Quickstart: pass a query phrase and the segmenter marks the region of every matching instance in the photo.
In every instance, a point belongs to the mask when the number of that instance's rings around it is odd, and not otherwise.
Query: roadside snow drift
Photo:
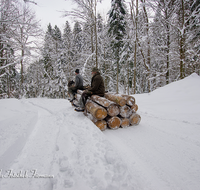
[[[193,74],[182,80],[167,85],[147,94],[134,95],[136,102],[139,107],[138,114],[140,114],[142,119],[139,125],[115,130],[108,129],[102,132],[86,117],[81,113],[77,113],[67,100],[35,99],[24,99],[20,100],[12,99],[0,100],[0,190],[11,190],[15,189],[26,190],[61,190],[65,189],[76,190],[170,190],[199,190],[200,184],[200,76]]]

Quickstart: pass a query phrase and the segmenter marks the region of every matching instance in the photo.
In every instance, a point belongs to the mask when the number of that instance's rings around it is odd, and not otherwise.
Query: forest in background
[[[36,3],[34,1],[24,0],[0,0],[0,98],[13,97],[19,98],[24,97],[28,98],[33,97],[66,98],[67,92],[67,84],[69,80],[73,80],[75,76],[74,69],[79,68],[85,84],[90,84],[92,67],[98,67],[105,82],[106,90],[118,93],[128,94],[145,93],[167,84],[184,78],[194,72],[200,74],[200,0],[130,0],[125,2],[124,0],[112,0],[107,22],[102,17],[97,11],[97,0],[73,0],[77,5],[77,9],[64,13],[67,20],[69,16],[75,18],[73,29],[68,21],[66,21],[63,32],[56,26],[48,25],[44,35],[38,22],[35,17],[35,13],[30,8],[30,4]],[[41,43],[39,40],[40,36],[44,36]]]

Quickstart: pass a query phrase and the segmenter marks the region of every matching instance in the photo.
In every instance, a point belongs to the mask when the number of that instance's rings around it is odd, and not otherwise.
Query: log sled
[[[102,131],[103,131],[107,128],[113,129],[124,128],[135,125],[139,124],[141,120],[141,116],[137,113],[136,113],[138,109],[138,105],[137,105],[134,97],[129,95],[122,95],[109,93],[105,93],[104,97],[101,97],[97,95],[92,95],[87,101],[85,107],[84,115],[85,115]],[[76,96],[75,97],[77,102],[79,100],[83,91],[79,90],[78,89]]]

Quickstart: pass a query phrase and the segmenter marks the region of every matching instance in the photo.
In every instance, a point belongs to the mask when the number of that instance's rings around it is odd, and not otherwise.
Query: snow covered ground
[[[191,76],[158,89],[150,93],[146,94],[135,95],[136,101],[139,107],[138,114],[140,114],[142,119],[139,125],[116,130],[107,129],[106,131],[102,132],[86,117],[81,113],[75,112],[70,103],[66,100],[36,99],[24,99],[20,100],[12,99],[0,100],[0,190],[11,190],[15,189],[26,190],[61,190],[65,189],[76,190],[200,190],[200,77],[194,73]]]

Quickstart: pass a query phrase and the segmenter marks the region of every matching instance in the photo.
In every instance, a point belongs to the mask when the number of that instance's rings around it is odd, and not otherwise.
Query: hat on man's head
[[[78,73],[79,73],[79,69],[76,69],[75,72]]]
[[[92,70],[92,72],[99,72],[98,68],[96,67],[95,66]]]

